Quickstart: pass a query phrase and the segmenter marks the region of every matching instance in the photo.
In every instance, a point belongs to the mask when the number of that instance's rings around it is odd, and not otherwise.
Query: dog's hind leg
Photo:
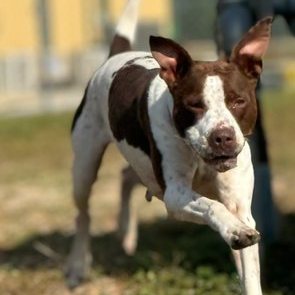
[[[90,221],[88,210],[88,204],[91,188],[96,179],[99,166],[105,149],[109,142],[109,136],[104,126],[103,121],[98,118],[100,116],[88,116],[89,110],[85,109],[81,115],[76,125],[73,130],[72,137],[74,156],[74,160],[72,173],[73,181],[73,192],[74,200],[78,213],[76,220],[76,233],[71,252],[69,256],[65,274],[66,274],[68,285],[70,287],[75,287],[87,276],[91,260],[89,231]]]
[[[121,242],[122,247],[127,255],[132,255],[136,249],[137,243],[137,218],[136,213],[130,202],[131,197],[133,189],[141,182],[138,177],[134,171],[129,165],[122,170],[121,174],[122,178],[121,183],[121,198],[120,209],[118,217],[118,235]]]

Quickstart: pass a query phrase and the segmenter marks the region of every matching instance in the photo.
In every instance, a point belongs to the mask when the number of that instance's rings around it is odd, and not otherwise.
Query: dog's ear
[[[258,78],[262,71],[262,58],[266,52],[270,41],[271,33],[271,27],[273,19],[272,17],[267,17],[262,19],[247,32],[242,39],[234,48],[230,57],[230,61],[238,65],[241,71],[245,74],[250,77]]]
[[[166,82],[168,86],[173,86],[174,82],[178,79],[183,78],[189,70],[193,62],[190,56],[185,49],[175,42],[170,39],[165,38],[161,37],[150,36],[150,45],[151,51],[153,56],[160,65],[160,77]]]

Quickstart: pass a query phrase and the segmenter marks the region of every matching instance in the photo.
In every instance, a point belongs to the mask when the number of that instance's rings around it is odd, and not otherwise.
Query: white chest
[[[119,149],[122,154],[132,167],[135,171],[143,183],[152,194],[159,197],[163,194],[161,189],[156,179],[150,158],[143,152],[139,148],[135,148],[128,144],[125,139],[121,141],[116,143]]]

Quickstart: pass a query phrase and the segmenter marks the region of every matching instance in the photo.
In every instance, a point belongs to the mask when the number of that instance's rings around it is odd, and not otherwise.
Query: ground
[[[0,294],[15,295],[21,294],[40,295],[92,294],[107,295],[198,295],[239,294],[240,290],[235,271],[228,248],[217,234],[205,226],[199,226],[167,220],[163,204],[156,200],[148,204],[144,198],[144,188],[138,187],[134,193],[134,201],[140,220],[140,231],[138,251],[134,257],[124,255],[117,242],[115,233],[120,179],[120,170],[125,164],[113,145],[108,149],[91,201],[92,231],[92,247],[94,254],[93,268],[89,281],[73,291],[68,290],[64,281],[62,271],[73,236],[75,211],[71,198],[70,174],[72,154],[69,135],[72,113],[62,113],[29,117],[0,119],[0,290]],[[295,159],[294,155],[295,143],[293,136],[295,123],[295,91],[269,91],[264,94],[263,112],[267,129],[272,168],[275,201],[280,214],[280,232],[278,241],[266,247],[264,252],[263,273],[265,294],[295,294],[295,269],[292,261],[295,254],[295,202],[292,187],[294,176]]]

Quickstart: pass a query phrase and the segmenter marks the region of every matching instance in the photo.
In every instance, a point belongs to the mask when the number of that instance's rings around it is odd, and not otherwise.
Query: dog
[[[247,139],[254,127],[257,114],[255,91],[262,69],[262,59],[270,42],[272,18],[267,16],[250,29],[235,47],[229,60],[219,60],[212,62],[194,61],[189,54],[181,45],[167,38],[151,36],[149,40],[151,52],[138,52],[130,50],[135,35],[139,0],[129,0],[118,24],[107,61],[98,69],[89,82],[82,101],[74,117],[72,128],[72,142],[74,154],[73,173],[73,194],[78,213],[76,224],[77,230],[74,242],[68,262],[66,272],[69,285],[76,286],[86,276],[91,260],[89,248],[89,225],[88,202],[92,185],[95,181],[103,154],[110,141],[115,143],[138,177],[133,184],[139,181],[147,187],[147,200],[154,196],[163,201],[169,216],[177,220],[205,224],[216,230],[231,248],[244,294],[251,295],[261,294],[260,273],[258,246],[260,235],[255,229],[255,222],[251,213],[251,203],[254,181],[250,150]],[[130,232],[129,200],[130,190],[125,182],[126,190],[122,195],[119,226],[126,249],[132,252],[135,247],[135,242],[126,238]],[[127,168],[126,177],[132,172]]]

